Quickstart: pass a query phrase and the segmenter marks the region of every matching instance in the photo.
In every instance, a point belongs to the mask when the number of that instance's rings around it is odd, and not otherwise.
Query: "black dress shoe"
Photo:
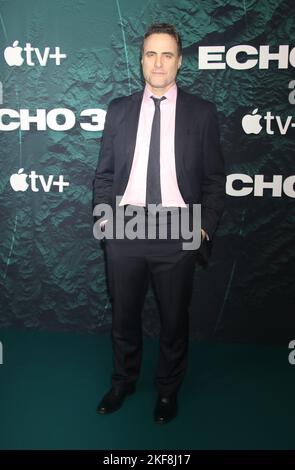
[[[159,395],[157,399],[154,415],[154,419],[156,423],[161,424],[167,423],[173,419],[177,416],[178,410],[177,396],[175,393],[174,395],[166,396]]]
[[[103,398],[99,405],[98,404],[97,411],[98,413],[103,414],[111,413],[119,409],[122,405],[126,397],[126,396],[130,395],[135,392],[135,386],[127,390],[120,390],[115,388],[111,388],[106,394]]]

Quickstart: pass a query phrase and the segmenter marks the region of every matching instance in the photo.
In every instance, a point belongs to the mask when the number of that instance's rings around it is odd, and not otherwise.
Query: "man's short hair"
[[[142,45],[142,53],[143,55],[144,47],[144,42],[150,35],[155,34],[167,34],[173,37],[175,40],[177,44],[178,53],[178,57],[182,55],[182,43],[181,38],[175,27],[173,25],[166,23],[161,23],[157,24],[154,24],[150,25],[144,36],[143,42]]]

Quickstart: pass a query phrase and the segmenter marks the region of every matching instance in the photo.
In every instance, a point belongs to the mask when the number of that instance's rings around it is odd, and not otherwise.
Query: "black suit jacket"
[[[224,162],[220,146],[218,121],[215,105],[197,96],[185,92],[178,87],[176,107],[175,138],[175,159],[177,179],[180,192],[185,202],[189,204],[198,203],[202,205],[201,226],[208,234],[211,241],[223,210],[225,194],[225,185]],[[106,117],[98,165],[93,183],[93,206],[105,202],[115,208],[116,196],[123,196],[129,178],[135,147],[138,123],[143,91],[139,91],[129,96],[115,99],[110,103]]]

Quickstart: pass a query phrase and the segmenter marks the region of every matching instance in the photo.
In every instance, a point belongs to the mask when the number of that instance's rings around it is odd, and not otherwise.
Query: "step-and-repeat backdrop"
[[[177,80],[181,87],[216,103],[218,109],[227,174],[226,208],[216,235],[210,265],[205,270],[197,264],[191,310],[191,331],[193,337],[202,340],[240,341],[286,343],[295,329],[294,292],[294,220],[295,176],[294,172],[295,82],[295,0],[152,0],[148,2],[141,0],[1,0],[0,5],[0,227],[1,231],[0,260],[1,264],[0,325],[43,329],[74,330],[99,333],[109,331],[111,320],[111,309],[106,286],[104,250],[93,236],[92,183],[97,162],[106,109],[111,99],[140,90],[143,85],[140,67],[140,46],[145,31],[152,22],[169,22],[177,27],[183,38],[183,64]],[[156,335],[160,329],[153,293],[149,290],[143,313],[145,334]]]

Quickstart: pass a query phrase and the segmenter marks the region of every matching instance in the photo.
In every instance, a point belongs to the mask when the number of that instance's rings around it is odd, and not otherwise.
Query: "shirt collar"
[[[163,96],[165,96],[168,101],[175,101],[176,103],[177,91],[177,85],[176,83],[171,87],[169,89]],[[144,92],[143,98],[144,96],[144,100],[150,102],[150,97],[153,96],[157,98],[159,98],[159,96],[153,95],[153,94],[148,85],[146,83],[145,87]]]

